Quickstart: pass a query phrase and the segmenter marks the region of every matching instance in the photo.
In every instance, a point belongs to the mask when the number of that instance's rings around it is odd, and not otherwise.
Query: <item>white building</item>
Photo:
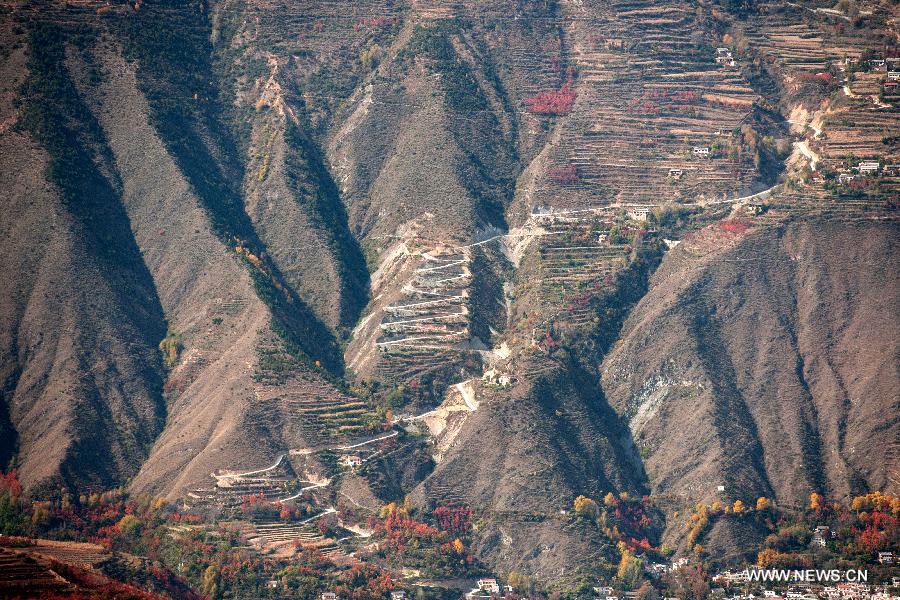
[[[644,221],[646,220],[650,210],[650,207],[646,206],[636,206],[630,207],[627,211],[627,215],[630,219],[638,221]]]
[[[477,586],[480,590],[491,593],[500,593],[500,587],[496,579],[492,578],[486,578],[482,579],[478,579]]]
[[[349,467],[353,467],[361,465],[363,462],[360,456],[356,455],[346,455],[342,460],[343,464]]]
[[[876,161],[864,161],[859,163],[858,170],[860,174],[868,174],[876,172],[880,167],[880,163]]]

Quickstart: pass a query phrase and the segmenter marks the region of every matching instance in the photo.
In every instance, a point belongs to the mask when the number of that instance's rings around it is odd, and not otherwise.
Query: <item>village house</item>
[[[886,63],[884,59],[870,59],[869,64],[873,67],[879,68],[884,67]]]
[[[474,588],[469,592],[465,594],[465,600],[488,600],[491,598],[491,594],[482,590],[478,588]]]
[[[746,582],[750,579],[747,570],[742,571],[724,571],[714,576],[712,580],[717,583],[721,583],[734,584]]]
[[[844,185],[849,183],[859,176],[846,173],[841,173],[838,177],[838,183]]]
[[[720,65],[728,66],[732,66],[732,67],[736,65],[736,62],[730,54],[726,56],[718,56],[715,58],[715,62]]]
[[[894,558],[893,553],[889,551],[883,552],[878,552],[878,559],[879,563],[884,564],[894,564]]]
[[[703,156],[708,156],[710,152],[710,151],[709,147],[693,147],[692,152],[694,155]]]
[[[732,54],[730,49],[725,47],[720,47],[716,49],[716,55],[715,60],[718,64],[723,65],[734,66],[735,62]]]
[[[856,583],[838,583],[837,587],[842,598],[849,599],[861,598],[868,595],[868,587],[862,584]]]
[[[860,174],[870,174],[878,171],[880,167],[880,163],[876,161],[864,161],[860,162],[857,168]]]
[[[494,578],[486,578],[477,580],[477,588],[485,592],[492,593],[500,594],[500,587],[498,581]]]
[[[277,579],[271,579],[266,582],[266,588],[271,589],[275,589],[277,588],[279,583]]]
[[[390,593],[391,600],[406,600],[407,596],[406,592],[402,590],[395,590]]]
[[[594,586],[593,589],[594,593],[601,597],[605,597],[613,595],[613,588],[610,586]]]
[[[680,179],[681,178],[683,174],[683,170],[682,169],[674,168],[670,168],[668,172],[668,176],[676,179]]]
[[[765,205],[758,203],[750,203],[745,206],[745,211],[749,214],[753,215],[757,215],[762,214],[765,210]]]
[[[628,209],[627,214],[628,218],[638,221],[644,221],[646,220],[650,210],[650,206],[636,206]]]
[[[360,456],[356,455],[346,455],[342,460],[342,464],[348,467],[353,467],[360,466],[363,462]]]
[[[332,592],[325,592],[320,595],[320,600],[337,600],[338,598],[336,593]]]
[[[825,526],[818,526],[815,530],[812,537],[812,543],[816,545],[822,546],[826,546],[826,541],[829,536],[829,527]]]
[[[887,79],[890,81],[896,81],[900,80],[900,71],[888,71],[887,74]]]

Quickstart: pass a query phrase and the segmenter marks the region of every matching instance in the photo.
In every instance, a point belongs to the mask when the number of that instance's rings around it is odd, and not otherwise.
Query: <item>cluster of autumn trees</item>
[[[374,530],[373,538],[379,542],[375,555],[394,565],[420,568],[427,576],[456,576],[465,574],[476,565],[474,557],[468,550],[467,536],[471,527],[471,511],[467,507],[455,506],[437,507],[430,515],[431,524],[412,517],[409,504],[388,503],[380,512],[380,518],[371,520],[369,524]]]
[[[662,551],[655,548],[649,539],[656,539],[661,529],[660,515],[648,496],[637,499],[631,497],[627,492],[623,491],[618,496],[612,492],[607,493],[603,499],[602,506],[594,500],[583,495],[576,498],[572,506],[577,516],[596,522],[606,536],[619,544],[620,550],[640,554],[651,552],[660,556]]]
[[[577,94],[571,82],[566,82],[557,90],[547,90],[525,100],[525,104],[529,111],[535,114],[560,116],[568,114],[574,106]]]
[[[716,224],[720,230],[725,232],[737,235],[744,233],[749,228],[751,224],[747,219],[728,219],[726,220],[720,221]]]
[[[821,494],[811,493],[807,507],[800,509],[777,508],[768,498],[759,497],[754,504],[738,500],[728,504],[718,501],[708,504],[700,503],[695,506],[688,519],[688,540],[698,556],[703,554],[702,540],[716,519],[729,518],[743,518],[754,519],[758,525],[772,532],[765,538],[764,547],[758,552],[757,563],[763,567],[796,568],[823,567],[823,553],[845,562],[861,564],[872,564],[877,551],[900,548],[900,497],[877,492],[853,498],[849,506],[839,502],[829,502]],[[815,529],[820,526],[827,527],[831,533],[824,546],[815,546],[819,555],[812,554],[810,545]]]
[[[307,518],[322,510],[308,501],[303,496],[287,503],[269,501],[263,493],[244,495],[238,509],[243,517],[257,521],[280,520],[286,522],[291,522]]]
[[[191,598],[191,589],[212,600],[227,597],[317,597],[320,592],[341,589],[341,597],[356,600],[369,600],[383,597],[395,585],[384,571],[372,565],[360,565],[352,569],[340,569],[315,550],[304,550],[291,558],[276,558],[258,554],[247,547],[240,528],[216,522],[215,516],[182,511],[162,499],[149,496],[130,496],[119,490],[78,494],[63,493],[55,500],[34,500],[27,497],[14,471],[0,474],[0,534],[24,537],[3,539],[6,545],[14,545],[17,539],[27,545],[27,537],[94,542],[110,550],[145,557],[147,568],[129,575],[135,578],[124,583],[177,597]],[[246,506],[275,511],[273,515],[288,521],[301,516],[302,509],[269,503],[256,496],[245,499]],[[449,528],[466,528],[466,514],[451,512],[440,515]],[[274,579],[278,582],[278,590],[272,590],[266,584]],[[442,539],[440,543],[452,545],[454,538]]]
[[[738,499],[731,503],[715,501],[710,504],[698,503],[690,514],[688,522],[688,542],[694,546],[695,553],[700,554],[704,548],[698,543],[711,526],[712,520],[728,515],[744,515],[754,511],[753,507]],[[773,504],[766,497],[759,497],[755,503],[755,512],[762,513],[769,510]],[[679,513],[675,513],[676,518]]]

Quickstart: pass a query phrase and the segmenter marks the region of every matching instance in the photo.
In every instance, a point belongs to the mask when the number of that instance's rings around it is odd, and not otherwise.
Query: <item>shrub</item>
[[[524,101],[529,111],[535,114],[556,115],[564,115],[570,112],[574,104],[577,95],[570,83],[566,83],[558,90],[550,90],[542,92],[535,96]]]

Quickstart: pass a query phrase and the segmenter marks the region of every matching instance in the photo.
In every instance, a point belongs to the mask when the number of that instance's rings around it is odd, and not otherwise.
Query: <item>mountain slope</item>
[[[897,255],[898,232],[894,223],[797,220],[777,227],[753,229],[725,241],[687,240],[671,252],[653,278],[650,290],[628,318],[620,344],[603,362],[603,389],[616,409],[628,418],[632,432],[649,454],[645,462],[653,493],[708,499],[719,497],[716,486],[725,485],[725,498],[773,497],[787,505],[802,504],[811,491],[842,497],[869,489],[896,489],[897,467],[892,449],[898,441],[897,368],[897,340],[898,276],[896,264],[883,258]]]
[[[5,403],[17,438],[17,457],[27,484],[70,485],[80,481],[109,486],[135,472],[164,423],[165,408],[161,401],[162,365],[155,347],[165,334],[162,306],[116,194],[117,174],[104,151],[101,129],[79,99],[55,28],[37,26],[29,32],[30,54],[27,65],[17,62],[29,91],[21,115],[22,128],[4,132],[3,173],[13,176],[3,188],[9,190],[3,213],[5,281],[10,283],[3,297],[3,370]],[[9,455],[15,436],[4,437],[4,454]],[[8,104],[4,109],[4,122],[16,119]]]

